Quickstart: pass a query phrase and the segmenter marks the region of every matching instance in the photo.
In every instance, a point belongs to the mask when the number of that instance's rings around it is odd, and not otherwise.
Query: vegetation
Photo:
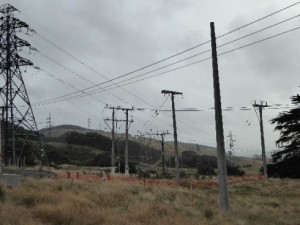
[[[300,103],[300,96],[298,95],[292,97],[292,102],[296,107],[287,112],[280,113],[277,117],[271,120],[271,124],[277,124],[275,130],[280,131],[280,138],[276,142],[277,146],[284,149],[281,151],[279,151],[273,154],[273,160],[277,161],[283,158],[283,159],[290,158],[296,156],[300,156],[300,107],[299,109]]]
[[[88,146],[96,148],[101,148],[101,150],[106,151],[110,151],[111,149],[111,139],[107,137],[100,134],[91,132],[84,134],[76,132],[69,132],[62,136],[62,138],[66,140],[66,143],[73,145],[81,145]]]
[[[45,148],[47,151],[47,156],[51,165],[70,164],[80,166],[111,166],[111,139],[98,133],[92,132],[81,133],[73,131],[71,132],[67,132],[60,136],[57,135],[51,138],[47,138]],[[135,166],[137,162],[153,164],[160,160],[161,155],[160,151],[136,142],[129,140],[129,145],[130,153],[129,151],[130,171],[134,172],[136,171]],[[120,154],[121,172],[124,167],[125,143],[123,139],[116,142],[115,148],[116,152]]]
[[[268,166],[269,170],[268,172],[270,176],[289,177],[296,178],[300,178],[300,165],[299,167],[300,159],[300,107],[300,95],[291,97],[293,105],[298,106],[286,112],[281,113],[275,118],[271,120],[271,124],[276,124],[275,130],[280,131],[280,138],[276,141],[276,145],[283,149],[275,153],[272,156],[274,164]]]
[[[115,183],[111,181],[88,182],[84,181],[58,180],[43,179],[39,180],[25,179],[20,186],[13,188],[2,188],[2,199],[0,203],[0,225],[36,225],[40,224],[51,225],[108,225],[112,224],[129,225],[147,224],[152,225],[179,225],[186,224],[191,225],[196,224],[211,225],[215,224],[230,225],[253,224],[262,225],[268,224],[277,225],[295,225],[300,223],[300,197],[299,192],[300,184],[299,180],[272,180],[248,183],[241,183],[229,186],[230,206],[231,210],[229,215],[225,216],[220,213],[218,203],[218,188],[213,186],[203,186],[197,189],[183,188],[175,188],[152,185],[148,186],[125,183]]]
[[[217,172],[216,172],[218,168],[217,162],[217,158],[213,156],[208,156],[204,155],[205,156],[197,156],[193,157],[196,158],[198,162],[197,165],[198,174],[203,176],[204,178],[207,174],[208,176],[217,175]],[[243,176],[245,175],[245,171],[244,171],[238,166],[228,161],[227,162],[227,172],[228,176]]]
[[[48,129],[43,129],[41,135],[44,140],[44,148],[46,152],[48,161],[52,167],[57,168],[62,164],[68,164],[76,166],[82,166],[95,167],[93,166],[107,167],[111,167],[111,139],[105,132],[91,132],[87,129],[76,126],[68,125],[63,125],[51,128],[51,136]],[[182,177],[187,177],[204,175],[215,175],[217,171],[217,160],[215,156],[215,149],[204,146],[186,143],[179,143],[182,149],[188,149],[181,153],[180,167],[184,169]],[[147,141],[141,142],[135,141],[132,137],[129,140],[129,168],[131,173],[135,173],[139,169],[145,172],[154,175],[153,171],[148,171],[151,164],[151,170],[155,170],[155,177],[162,177],[161,170],[162,165],[160,144],[156,146],[154,142]],[[22,156],[26,158],[26,166],[34,166],[40,164],[41,158],[39,142],[34,139],[32,143],[26,143],[22,152]],[[120,158],[121,170],[122,174],[124,172],[125,140],[118,136],[115,144],[116,158]],[[166,151],[165,163],[170,170],[164,177],[172,178],[174,176],[175,160],[172,147],[171,146],[172,154],[170,154]],[[250,166],[254,165],[251,170],[247,169],[247,173],[256,174],[260,165],[257,161],[244,158],[236,158],[235,161],[241,165],[249,164]],[[19,138],[16,144],[23,146],[23,141]],[[233,172],[228,175],[235,175]],[[118,169],[118,159],[117,161],[117,171]],[[199,172],[197,175],[197,169]]]
[[[288,158],[273,164],[268,164],[267,167],[268,175],[269,177],[290,178],[300,178],[300,157],[298,156],[293,156],[295,157]]]

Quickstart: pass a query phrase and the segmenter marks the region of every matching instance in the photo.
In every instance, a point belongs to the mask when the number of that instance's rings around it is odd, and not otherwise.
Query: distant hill
[[[40,133],[45,137],[45,146],[49,156],[49,160],[56,164],[61,164],[66,163],[78,165],[105,166],[110,166],[111,144],[111,133],[98,130],[91,130],[79,126],[71,125],[52,126],[49,137],[49,128],[40,129]],[[154,167],[161,166],[161,143],[159,140],[147,138],[140,138],[129,135],[129,162],[139,165],[149,164],[149,165]],[[186,167],[189,168],[196,168],[195,159],[199,156],[216,157],[217,155],[216,148],[202,145],[197,145],[193,143],[185,143],[179,142],[179,152]],[[247,171],[255,174],[261,166],[261,161],[242,157],[226,158],[236,165],[245,166]],[[119,151],[121,163],[124,162],[125,136],[124,134],[117,134],[115,147],[117,154]],[[174,143],[169,141],[170,142],[165,142],[165,147],[166,161],[167,165],[174,166]]]
[[[43,134],[46,138],[47,136],[48,138],[50,133],[50,137],[60,137],[61,136],[68,132],[72,132],[74,131],[80,133],[84,133],[93,132],[100,133],[105,136],[110,135],[110,133],[99,130],[92,130],[78,126],[74,125],[60,125],[58,126],[54,126],[50,128],[52,129],[46,128],[40,129],[40,134]]]

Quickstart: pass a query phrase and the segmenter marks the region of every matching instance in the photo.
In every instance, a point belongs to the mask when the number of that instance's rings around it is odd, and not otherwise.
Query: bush
[[[0,201],[3,201],[5,196],[5,192],[3,187],[4,186],[0,185]]]
[[[245,175],[245,171],[242,170],[239,166],[235,166],[233,165],[227,164],[227,172],[228,176],[243,176]]]
[[[214,168],[207,166],[198,166],[198,174],[206,176],[204,175],[211,175],[209,176],[216,175],[216,173],[214,169]]]
[[[300,178],[300,156],[294,156],[294,157],[286,159],[277,163],[272,164],[268,164],[267,167],[268,177],[290,178]],[[263,171],[263,167],[259,170],[262,172]]]

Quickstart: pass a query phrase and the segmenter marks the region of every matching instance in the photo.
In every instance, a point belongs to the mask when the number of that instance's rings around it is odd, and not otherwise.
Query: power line
[[[36,34],[45,41],[47,42],[59,50],[73,59],[79,63],[79,64],[84,66],[89,69],[95,73],[108,80],[109,78],[102,73],[95,69],[91,66],[81,60],[80,59],[64,49],[52,41],[51,41],[43,35],[42,34],[35,31]],[[150,103],[146,102],[145,100],[134,93],[133,93],[130,91],[124,89],[124,91],[125,91],[136,98],[137,99],[153,107]],[[27,15],[23,13],[22,14],[33,21],[38,25],[43,28],[43,26],[42,26]],[[117,98],[121,100],[119,97],[112,94],[110,94]],[[59,38],[50,33],[53,36],[57,39],[59,39]],[[64,43],[64,47],[66,44],[68,43]],[[125,102],[129,104],[129,103],[124,100]],[[45,27],[44,30],[46,30]],[[64,42],[61,40],[60,40],[60,41]]]
[[[237,31],[254,24],[265,19],[270,17],[281,12],[297,5],[298,4],[300,4],[300,1],[299,1],[295,3],[287,6],[274,12],[262,17],[251,22],[240,27],[230,31],[224,34],[217,37],[218,38],[220,38]]]
[[[238,41],[254,35],[261,32],[277,26],[292,20],[298,18],[300,15],[299,13],[298,15],[296,15],[292,17],[286,18],[288,19],[283,20],[271,25],[264,28],[258,30],[254,32],[248,34],[239,38],[232,40],[221,45],[217,46],[219,48],[227,45]]]
[[[268,40],[282,35],[285,34],[295,31],[299,29],[300,29],[300,25],[299,27],[296,27],[292,29],[284,31],[284,32],[279,33],[275,35],[273,35],[263,39],[261,39],[257,41],[244,45],[237,48],[235,48],[231,50],[224,52],[218,55],[221,55],[219,56],[223,55],[233,52],[240,49],[254,45]]]
[[[148,129],[152,124],[153,122],[157,117],[162,108],[165,104],[167,101],[169,97],[169,94],[163,101],[157,110],[154,111],[154,114],[151,121],[150,120],[150,119],[145,122],[142,127],[144,127],[144,130],[148,130]]]
[[[198,108],[184,108],[176,109],[176,111],[181,112],[198,112],[213,111],[214,109],[213,107],[211,108],[202,109]],[[231,106],[229,107],[225,107],[221,110],[224,111],[249,111],[254,109],[252,108],[243,106],[241,107],[235,107]],[[275,105],[268,105],[271,106],[266,109],[279,109],[292,108],[296,106],[285,104],[276,104],[277,106],[275,107],[271,107]],[[140,111],[156,111],[157,109],[138,108],[135,108],[135,110]],[[159,111],[166,112],[170,112],[173,110],[166,109],[162,109]],[[281,107],[279,106],[278,105],[282,105]]]
[[[96,84],[88,88],[89,89],[91,89],[101,85],[124,77],[155,65],[179,55],[201,46],[210,42],[211,41],[207,41],[183,51],[175,54],[171,56],[158,61],[154,63],[148,65],[141,68],[125,74],[119,76],[109,80],[107,77],[96,70],[68,52],[59,46],[55,43],[47,39],[46,37],[39,33],[37,33],[39,37],[46,41],[58,49],[78,62],[101,76],[106,78],[108,81],[98,84]],[[264,19],[283,11],[296,5],[300,3],[300,2],[298,2],[281,9],[274,12],[265,16],[240,27],[226,33],[218,37],[219,38],[223,37],[236,31],[251,25]],[[249,36],[262,31],[278,25],[287,21],[296,18],[294,17],[295,18],[290,18],[268,27],[256,32],[249,34]],[[208,50],[201,53],[195,55],[176,62],[175,63],[175,64],[183,61],[197,56],[206,52],[211,51],[209,50]],[[248,35],[241,38],[234,40],[223,45],[222,46],[232,43],[236,41],[244,38],[248,36]],[[68,96],[76,93],[74,92],[69,94],[68,95]],[[174,65],[174,63],[167,65],[169,66]],[[65,97],[66,97],[66,95],[62,96],[58,98]],[[165,68],[164,66],[160,69]],[[82,89],[83,91],[87,89]],[[156,71],[151,71],[153,72],[157,71],[155,70]],[[55,99],[50,99],[53,100]]]
[[[74,94],[75,94],[79,92],[75,92],[62,96],[58,97],[54,99],[46,100],[38,103],[45,104],[50,104],[54,102],[58,102],[62,101],[71,100],[102,92],[104,90],[111,90],[117,88],[149,79],[155,77],[159,76],[185,68],[211,59],[211,57],[209,57],[178,67],[156,74],[141,79],[135,80],[135,79],[146,75],[150,73],[149,72],[142,74],[137,75],[137,76],[126,79],[116,83],[116,84],[107,85],[107,86],[101,88],[102,90],[96,90],[88,92],[84,94],[76,95],[68,98],[64,98]],[[245,45],[223,52],[217,55],[220,56],[225,55],[232,52],[254,45],[285,34],[298,30],[300,27],[295,27],[295,28],[273,35]],[[84,91],[91,88],[85,88],[80,91]],[[100,84],[107,83],[108,82],[104,82]]]
[[[127,85],[129,84],[124,84]],[[124,86],[123,84],[122,86]]]
[[[38,52],[38,53],[50,61],[61,67],[67,71],[78,77],[83,80],[90,84],[95,84],[95,83],[88,79],[84,76],[73,70],[61,63],[47,55],[39,51]],[[60,78],[56,78],[59,82],[69,84],[67,85],[71,87],[76,90],[74,91],[76,92],[80,92],[84,93],[85,92],[77,88],[73,88],[75,87],[72,85],[70,85],[70,83],[65,81]],[[110,91],[103,90],[106,92],[110,95],[120,100],[129,104],[127,101],[118,96],[114,94],[109,92]],[[50,75],[51,74],[51,77],[53,78],[56,77],[52,74],[44,70],[41,70],[49,74]],[[108,104],[101,101],[94,98],[97,101],[99,101],[104,104]]]
[[[119,76],[111,80],[112,81],[129,75],[140,71],[158,64],[162,62],[166,61],[182,54],[190,51],[206,44],[210,43],[210,40],[209,40],[202,43],[196,45],[192,47],[162,59],[155,62],[132,71]],[[242,26],[232,30],[228,32],[217,37],[217,38],[221,38],[237,31],[254,24],[265,19],[281,12],[295,6],[300,3],[300,1],[299,1],[295,3],[287,6],[274,12],[262,17]],[[100,73],[92,67],[88,65],[81,60],[71,54],[67,51],[62,48],[52,41],[48,39],[43,35],[37,32],[36,33],[37,35],[50,44],[69,56],[81,64],[85,66],[105,78],[108,79],[106,76]],[[31,17],[26,16],[29,18]]]

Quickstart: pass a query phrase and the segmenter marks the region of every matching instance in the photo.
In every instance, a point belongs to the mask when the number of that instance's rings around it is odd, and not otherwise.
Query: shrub
[[[208,209],[205,209],[204,214],[204,216],[208,219],[212,219],[213,215],[213,214],[212,210]]]
[[[5,196],[5,192],[3,187],[4,186],[0,185],[0,201],[3,201]]]

